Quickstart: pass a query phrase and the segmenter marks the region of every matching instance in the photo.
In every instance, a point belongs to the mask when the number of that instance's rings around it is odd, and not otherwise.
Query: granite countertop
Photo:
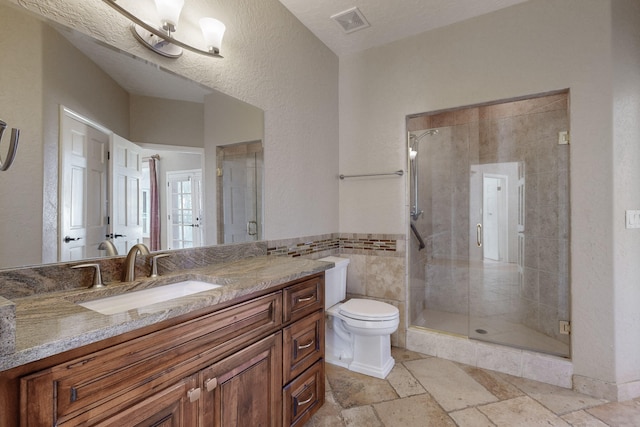
[[[15,351],[0,357],[0,372],[53,355],[201,309],[230,301],[310,275],[322,272],[334,265],[329,263],[299,258],[260,256],[167,274],[153,279],[145,278],[127,283],[112,283],[101,289],[79,289],[45,293],[11,300],[15,305]],[[218,288],[112,315],[104,315],[81,306],[75,303],[176,282],[183,280],[197,280],[224,285]]]

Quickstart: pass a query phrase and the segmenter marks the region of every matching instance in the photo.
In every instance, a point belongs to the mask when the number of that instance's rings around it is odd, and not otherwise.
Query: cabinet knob
[[[201,389],[199,388],[194,388],[196,389],[192,389],[187,392],[187,396],[190,402],[192,403],[198,401],[200,398],[201,393]]]
[[[217,386],[217,378],[213,378],[211,379],[205,380],[205,387],[208,393],[214,390]]]

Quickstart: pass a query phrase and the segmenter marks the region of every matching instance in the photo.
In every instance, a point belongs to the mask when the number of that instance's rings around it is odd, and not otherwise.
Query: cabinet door
[[[256,427],[281,426],[282,338],[278,332],[201,371],[201,385],[204,395],[201,425],[220,427],[232,427],[237,426]]]
[[[200,391],[197,387],[197,376],[194,375],[152,395],[132,406],[99,422],[95,423],[89,420],[81,425],[100,427],[178,427],[191,427],[197,425],[198,415],[198,406]],[[68,423],[61,423],[60,427],[67,427],[76,424],[76,418]]]

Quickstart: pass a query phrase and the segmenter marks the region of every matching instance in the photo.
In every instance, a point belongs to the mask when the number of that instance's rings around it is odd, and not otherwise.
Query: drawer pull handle
[[[298,350],[302,350],[306,349],[310,347],[314,344],[314,340],[312,339],[308,344],[302,345],[298,345]]]
[[[312,294],[311,296],[303,298],[297,298],[297,302],[305,302],[313,300],[315,296],[315,294]]]
[[[200,398],[201,393],[201,389],[199,388],[194,388],[196,389],[192,389],[187,392],[187,396],[190,402],[192,403],[198,401]]]
[[[205,387],[208,392],[210,392],[216,388],[217,386],[217,378],[213,378],[205,381]]]
[[[297,406],[302,406],[312,401],[314,397],[314,395],[315,394],[311,393],[310,397],[307,399],[303,401],[298,401]]]

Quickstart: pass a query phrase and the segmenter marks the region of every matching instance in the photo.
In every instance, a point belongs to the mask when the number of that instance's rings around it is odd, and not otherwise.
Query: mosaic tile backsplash
[[[405,235],[385,234],[347,233],[334,233],[332,234],[269,241],[267,251],[268,255],[297,257],[302,256],[309,256],[313,258],[318,258],[332,254],[336,252],[353,254],[400,257],[404,255],[404,244],[398,244],[398,240],[404,241]]]

